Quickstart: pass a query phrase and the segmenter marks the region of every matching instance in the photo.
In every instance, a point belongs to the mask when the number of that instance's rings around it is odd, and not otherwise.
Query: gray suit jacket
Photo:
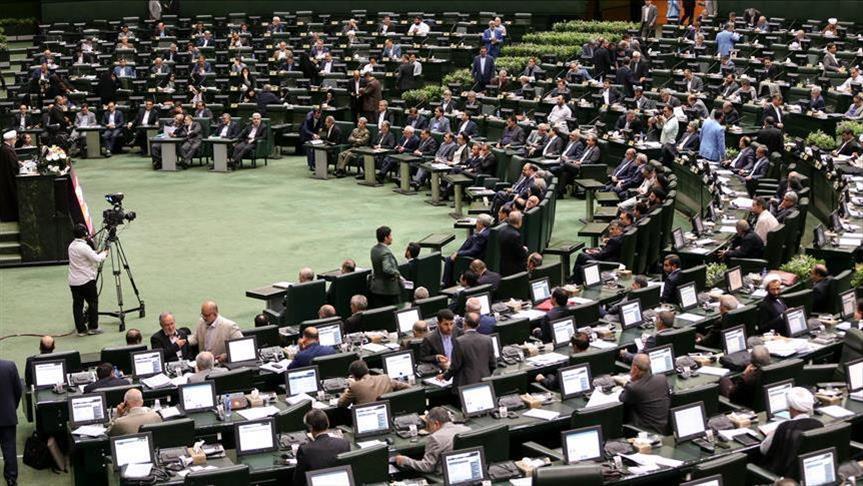
[[[206,342],[207,324],[200,318],[194,333],[189,338],[189,344],[198,345],[200,351],[209,351],[217,357],[222,354],[226,353],[226,348],[225,341],[243,337],[242,333],[236,323],[219,315],[213,325],[215,334],[211,340],[211,345],[208,349]]]
[[[115,419],[110,426],[107,432],[109,436],[119,436],[137,433],[141,425],[156,423],[162,423],[162,417],[148,407],[138,407],[132,409],[122,416]]]
[[[691,81],[691,85],[689,91],[694,92],[700,92],[704,90],[704,83],[701,78],[697,76],[693,76]]]
[[[394,256],[388,246],[382,243],[378,243],[370,250],[370,258],[372,265],[372,273],[369,285],[369,289],[371,293],[382,295],[398,295],[401,291],[400,275],[398,269],[398,264]]]
[[[628,383],[618,399],[624,403],[627,423],[646,430],[662,434],[667,434],[667,428],[670,402],[668,382],[664,375],[652,375],[633,382]]]
[[[83,112],[79,112],[76,116],[75,125],[77,127],[82,126],[82,125],[86,119],[86,126],[90,127],[98,125],[97,124],[95,113],[91,112],[85,115]]]
[[[425,473],[440,471],[440,458],[442,454],[453,451],[453,439],[456,434],[468,432],[472,429],[464,425],[447,422],[440,429],[429,435],[425,449],[424,457],[420,460],[407,458],[401,467],[406,469],[418,471]]]
[[[490,376],[496,365],[492,339],[473,330],[467,329],[463,335],[457,338],[458,345],[454,347],[451,366],[445,373],[445,379],[453,378],[453,390],[460,386],[474,384],[480,382],[482,378]]]

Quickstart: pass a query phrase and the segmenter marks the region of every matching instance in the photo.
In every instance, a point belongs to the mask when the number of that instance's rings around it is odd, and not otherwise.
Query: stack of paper
[[[697,314],[689,313],[684,313],[676,316],[676,318],[692,322],[702,321],[705,317]]]
[[[452,377],[448,380],[440,380],[435,377],[430,377],[423,380],[424,383],[435,386],[442,387],[448,386],[452,384]]]
[[[389,349],[385,346],[380,344],[374,343],[367,343],[362,346],[362,350],[363,349],[372,353],[378,353],[383,352]]]
[[[613,342],[607,341],[601,339],[597,339],[590,342],[590,346],[599,349],[603,349],[616,348],[617,344]]]
[[[568,361],[568,357],[558,353],[554,352],[540,354],[539,355],[528,357],[525,361],[534,366],[541,367],[550,365],[564,361]]]
[[[557,412],[546,410],[539,408],[533,408],[522,414],[523,418],[524,417],[536,418],[541,420],[550,421],[556,419],[560,414]]]
[[[823,413],[833,418],[839,419],[855,415],[854,413],[848,410],[843,407],[836,405],[831,405],[829,406],[825,406],[818,409]]]
[[[682,465],[683,461],[667,458],[661,456],[648,454],[636,453],[634,454],[622,454],[622,457],[624,457],[635,462],[641,466],[665,466],[673,468]]]
[[[592,393],[588,402],[585,406],[585,408],[589,408],[606,404],[619,402],[619,397],[622,391],[622,388],[616,388],[610,393],[606,394],[600,390],[596,390]]]
[[[724,368],[718,367],[707,366],[703,366],[697,370],[703,374],[715,376],[724,376],[729,373],[729,370]]]
[[[255,407],[237,411],[237,413],[247,420],[256,420],[268,417],[275,414],[279,412],[279,409],[271,405],[261,407]]]
[[[172,385],[172,380],[162,373],[146,378],[141,379],[140,382],[149,388],[152,389],[167,387]]]
[[[125,468],[123,472],[123,478],[145,478],[150,475],[152,468],[152,463],[146,463],[144,464],[128,464]]]
[[[74,435],[86,436],[91,437],[100,437],[106,433],[106,428],[102,425],[97,424],[95,425],[87,425],[79,427],[71,432]]]
[[[269,362],[264,364],[260,366],[261,369],[269,371],[278,374],[285,372],[291,361],[287,359],[283,359],[277,362]]]

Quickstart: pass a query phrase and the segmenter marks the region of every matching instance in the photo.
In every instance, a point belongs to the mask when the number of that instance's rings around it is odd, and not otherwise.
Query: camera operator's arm
[[[106,258],[109,250],[107,246],[103,251],[97,252],[87,245],[85,250],[83,254],[87,260],[93,263],[99,263],[103,262]]]

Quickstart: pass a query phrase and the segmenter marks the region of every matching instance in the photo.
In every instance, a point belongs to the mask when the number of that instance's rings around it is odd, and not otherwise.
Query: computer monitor
[[[187,413],[213,410],[216,406],[216,401],[215,384],[211,381],[204,381],[204,382],[181,385],[179,388],[179,403],[183,410]]]
[[[561,399],[564,400],[582,395],[592,390],[592,381],[589,363],[583,363],[558,369],[558,382],[560,386],[561,394]]]
[[[467,385],[459,387],[459,394],[462,410],[465,416],[469,417],[480,416],[493,411],[496,407],[496,398],[492,384],[488,382],[476,383],[478,384]]]
[[[704,403],[700,401],[696,403],[691,403],[683,406],[672,408],[671,411],[673,425],[674,435],[677,442],[682,442],[703,436],[706,429],[706,423]]]
[[[34,362],[31,364],[32,368],[33,384],[37,389],[53,388],[57,384],[66,385],[66,360],[53,360],[49,361]]]
[[[74,428],[85,425],[98,424],[104,424],[108,422],[108,418],[104,395],[100,393],[93,393],[70,397],[68,401],[70,425]]]
[[[787,401],[787,393],[793,386],[794,381],[789,379],[769,384],[764,386],[765,406],[767,417],[771,418],[783,412],[787,412],[789,408]]]
[[[129,464],[154,464],[155,458],[151,432],[142,433],[118,436],[110,438],[112,456],[114,465],[117,470]]]
[[[388,400],[361,405],[355,405],[352,409],[354,431],[356,439],[385,434],[391,431],[390,420],[390,408]]]
[[[746,334],[744,325],[739,325],[728,328],[722,331],[722,339],[723,349],[726,355],[727,355],[747,350]]]
[[[700,214],[695,214],[691,220],[693,231],[696,235],[700,235],[704,233],[704,227],[702,219]]]
[[[849,393],[856,392],[863,390],[863,357],[855,360],[845,363],[846,371],[845,375],[847,387]]]
[[[342,338],[343,334],[341,322],[335,323],[317,327],[319,339],[319,344],[323,346],[337,346],[342,344]]]
[[[829,216],[829,225],[832,230],[836,232],[843,230],[842,222],[841,217],[838,210],[834,210]]]
[[[840,313],[843,320],[850,320],[854,318],[856,307],[856,293],[854,289],[850,289],[840,294],[841,308]]]
[[[804,307],[800,306],[795,308],[787,309],[783,314],[788,338],[789,337],[797,337],[809,332],[806,316]]]
[[[498,333],[493,333],[488,336],[493,339],[492,340],[494,351],[495,358],[496,360],[501,358],[501,348],[500,337]]]
[[[644,321],[642,313],[641,304],[639,299],[628,301],[620,305],[619,318],[622,328],[627,329],[641,325]]]
[[[443,454],[441,460],[443,466],[444,482],[445,486],[456,486],[477,484],[488,478],[485,461],[484,450],[481,446],[476,448],[463,449]]]
[[[562,347],[568,345],[572,336],[575,332],[575,325],[572,317],[567,317],[550,322],[552,333],[554,347]]]
[[[249,336],[226,341],[227,361],[229,364],[248,362],[257,360],[257,341],[256,336]]]
[[[583,285],[587,288],[593,287],[601,284],[601,279],[600,266],[597,262],[592,264],[589,264],[582,267]]]
[[[301,394],[307,394],[311,396],[316,395],[321,389],[318,366],[308,366],[285,371],[285,380],[287,396],[293,396]]]
[[[492,313],[491,306],[491,297],[489,292],[485,292],[470,296],[470,298],[475,298],[479,300],[480,304],[480,315],[488,315]]]
[[[698,306],[698,302],[697,291],[695,282],[689,282],[679,286],[677,289],[679,300],[678,300],[680,309],[684,311],[692,309]]]
[[[684,232],[680,227],[673,229],[672,233],[673,241],[673,245],[674,249],[679,251],[685,247],[686,243],[684,235]]]
[[[651,366],[651,372],[654,374],[666,374],[673,373],[675,369],[673,350],[671,344],[666,344],[668,345],[659,346],[652,349],[647,352]]]
[[[259,420],[242,422],[234,424],[234,433],[237,456],[257,453],[274,451],[277,447],[274,418],[267,418]]]
[[[163,366],[164,358],[162,349],[154,349],[145,351],[137,352],[131,354],[133,373],[134,378],[143,378],[162,373],[164,369]]]
[[[532,301],[535,305],[548,300],[551,296],[548,276],[543,278],[537,279],[530,281],[530,285]]]
[[[729,293],[735,292],[739,290],[743,287],[743,276],[741,267],[737,266],[730,269],[726,271],[725,276],[726,288]]]
[[[711,476],[698,479],[680,484],[680,486],[723,486],[723,481],[722,476],[717,474]]]
[[[799,455],[801,486],[823,486],[839,484],[836,463],[836,448],[832,447],[815,452]]]
[[[813,231],[814,235],[814,246],[817,248],[822,248],[826,247],[828,242],[823,225],[820,224],[815,227]]]
[[[604,456],[603,449],[603,442],[602,427],[597,425],[561,432],[561,441],[565,464],[573,464],[578,462],[595,461],[602,460]]]
[[[382,356],[384,373],[394,379],[407,379],[415,374],[415,371],[412,351],[401,351],[387,354]]]
[[[308,486],[355,486],[352,469],[349,465],[335,467],[306,472],[306,482]]]
[[[399,311],[395,312],[395,315],[398,327],[399,333],[404,334],[412,334],[413,326],[417,321],[421,320],[421,315],[418,307],[412,307]]]

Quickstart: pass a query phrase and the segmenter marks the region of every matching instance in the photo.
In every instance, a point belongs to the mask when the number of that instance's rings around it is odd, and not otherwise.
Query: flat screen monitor
[[[684,234],[684,232],[680,227],[673,229],[672,233],[674,249],[679,250],[683,249],[686,245]]]
[[[697,235],[700,235],[704,233],[704,228],[703,221],[700,215],[698,214],[693,216],[691,221],[692,223],[693,232]]]
[[[838,484],[836,460],[836,449],[833,447],[806,454],[799,455],[801,486],[821,486],[834,485]]]
[[[154,452],[151,432],[142,433],[119,436],[111,438],[111,448],[114,465],[117,470],[129,464],[151,464],[155,462]]]
[[[857,392],[863,389],[863,358],[861,358],[845,363],[846,369],[846,373],[845,373],[848,392]]]
[[[793,386],[793,379],[788,379],[764,386],[765,401],[764,399],[767,417],[772,418],[784,412],[787,412],[789,407],[787,401],[787,393]]]
[[[330,468],[306,472],[306,482],[308,486],[354,486],[353,475],[351,466],[347,465]]]
[[[92,393],[88,394],[70,397],[68,402],[69,408],[69,420],[72,427],[95,424],[104,424],[108,422],[108,417],[105,402],[105,397],[100,393]]]
[[[743,276],[741,267],[737,266],[730,269],[726,271],[725,276],[726,288],[729,293],[735,292],[739,290],[743,287]]]
[[[444,454],[441,459],[443,467],[444,479],[445,486],[457,486],[477,484],[488,478],[487,476],[483,447],[476,447],[474,448],[457,450]]]
[[[489,292],[484,292],[479,294],[471,296],[470,298],[475,298],[479,300],[480,304],[480,315],[487,315],[491,314],[491,298]]]
[[[257,361],[257,341],[256,336],[250,336],[226,341],[227,359],[228,363],[240,363],[253,361]]]
[[[358,406],[354,406],[352,410],[355,438],[361,438],[385,434],[390,432],[390,407],[388,401],[381,401]]]
[[[601,278],[600,267],[598,263],[593,263],[582,267],[583,277],[583,285],[588,288],[596,286],[601,284]]]
[[[603,459],[603,442],[602,429],[600,425],[586,427],[562,432],[561,437],[561,441],[565,463],[570,464],[581,462],[594,461],[598,461]]]
[[[187,413],[213,410],[216,406],[216,401],[215,384],[211,381],[204,381],[204,382],[181,385],[179,391],[180,404],[183,410]]]
[[[55,360],[51,361],[32,362],[33,372],[32,371],[33,380],[33,385],[38,389],[51,388],[58,384],[65,385],[66,381],[66,364],[65,360]]]
[[[342,325],[339,321],[339,323],[330,324],[317,327],[318,331],[320,345],[325,346],[338,346],[342,344]]]
[[[805,310],[802,306],[788,309],[784,312],[784,318],[788,337],[798,337],[809,332],[805,311]]]
[[[841,317],[845,320],[853,320],[856,308],[856,293],[854,289],[850,289],[840,294],[841,308]]]
[[[288,396],[293,396],[301,394],[306,394],[312,396],[316,395],[321,388],[320,384],[318,366],[308,366],[285,371],[286,391]]]
[[[825,232],[823,225],[819,224],[814,229],[814,246],[818,248],[822,248],[827,246],[827,240]]]
[[[698,304],[697,291],[695,282],[689,282],[679,286],[677,290],[679,298],[678,300],[680,309],[684,311],[695,308]]]
[[[589,364],[585,363],[558,369],[558,383],[560,384],[561,398],[564,400],[582,395],[591,391],[592,387],[591,374]]]
[[[685,441],[700,437],[704,435],[706,428],[706,422],[704,404],[700,401],[696,403],[691,403],[687,405],[671,409],[672,420],[675,439],[679,442]]]
[[[545,277],[540,279],[532,280],[530,283],[531,294],[533,303],[538,304],[547,300],[551,297],[551,292],[549,284],[549,278]]]
[[[568,317],[550,322],[552,333],[554,347],[560,347],[567,346],[572,336],[575,332],[575,325],[572,317]]]
[[[723,348],[726,355],[735,353],[747,350],[745,327],[744,325],[737,325],[722,331],[722,336]]]
[[[274,418],[266,418],[266,419],[236,423],[234,426],[234,433],[236,448],[236,452],[238,456],[257,453],[274,451],[277,447]]]
[[[459,387],[459,394],[463,413],[469,417],[479,416],[495,410],[496,406],[496,398],[492,384],[488,382],[473,384]]]
[[[641,325],[644,322],[640,300],[637,299],[633,301],[628,301],[620,305],[619,318],[623,329],[627,329]]]
[[[839,232],[843,230],[842,220],[838,210],[831,212],[829,218],[830,228],[835,232]]]
[[[668,344],[651,349],[647,352],[651,366],[651,372],[654,374],[664,374],[673,373],[675,368],[674,363],[674,358],[672,346]]]
[[[494,333],[489,335],[492,339],[495,357],[496,360],[501,358],[501,347],[500,338],[498,333]]]
[[[416,307],[412,307],[395,313],[397,323],[400,334],[409,334],[413,331],[413,326],[417,321],[421,320],[420,310]]]
[[[706,477],[691,481],[679,484],[681,486],[723,486],[723,481],[722,476],[717,474],[712,476]]]
[[[406,380],[415,374],[414,368],[413,355],[412,351],[401,351],[387,354],[382,357],[384,373],[393,379]]]
[[[163,349],[152,350],[137,352],[131,354],[133,373],[134,378],[140,378],[152,376],[163,372]]]

